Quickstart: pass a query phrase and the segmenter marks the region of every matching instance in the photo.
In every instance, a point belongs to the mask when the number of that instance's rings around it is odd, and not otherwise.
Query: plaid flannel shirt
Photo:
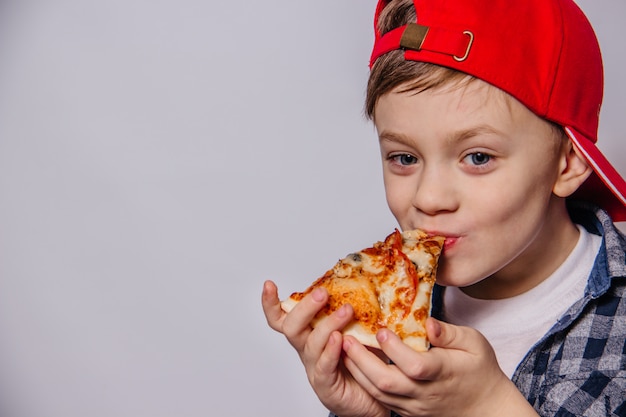
[[[514,373],[512,380],[541,417],[596,417],[607,416],[626,417],[626,236],[619,231],[605,212],[588,204],[578,203],[570,207],[572,218],[592,233],[603,236],[603,242],[589,278],[584,297],[573,305],[552,328],[527,354]],[[433,297],[433,316],[445,319],[442,307],[443,288],[436,287]],[[390,417],[399,417],[393,411]]]

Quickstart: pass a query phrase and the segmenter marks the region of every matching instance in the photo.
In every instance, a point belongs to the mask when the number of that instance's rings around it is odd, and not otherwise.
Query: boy
[[[298,352],[314,390],[333,416],[626,416],[626,239],[611,222],[626,220],[626,183],[595,146],[602,93],[602,63],[595,35],[584,15],[571,0],[380,0],[375,14],[376,32],[366,104],[367,115],[374,121],[379,137],[388,205],[403,229],[419,228],[447,237],[433,296],[433,318],[426,325],[432,349],[422,354],[411,350],[387,329],[377,334],[384,355],[373,352],[339,331],[351,320],[352,308],[346,305],[313,330],[308,323],[328,299],[324,290],[315,291],[287,315],[280,310],[276,286],[268,280],[263,289],[263,307],[270,327],[283,333]]]

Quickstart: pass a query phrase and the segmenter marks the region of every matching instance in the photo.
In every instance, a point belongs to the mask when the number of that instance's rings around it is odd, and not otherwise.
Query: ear
[[[570,140],[566,140],[562,148],[559,165],[559,174],[557,179],[553,188],[553,193],[558,196],[564,198],[569,196],[575,192],[585,181],[592,174],[592,169],[587,163],[583,156]]]

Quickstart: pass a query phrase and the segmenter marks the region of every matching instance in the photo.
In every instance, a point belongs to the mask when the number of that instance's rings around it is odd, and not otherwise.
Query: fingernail
[[[320,302],[324,300],[325,296],[325,292],[324,290],[320,288],[316,288],[312,293],[312,297],[315,301]]]
[[[442,332],[442,328],[440,322],[437,320],[432,319],[433,325],[433,332],[435,337],[438,338],[440,337]]]
[[[352,346],[352,341],[348,338],[344,338],[343,341],[343,347],[344,351],[348,351]]]
[[[337,311],[337,315],[342,318],[347,316],[348,312],[348,307],[347,305],[343,305]]]
[[[380,344],[381,342],[381,344],[387,341],[389,336],[388,337],[387,331],[386,329],[383,329],[379,330],[376,336],[377,339]]]

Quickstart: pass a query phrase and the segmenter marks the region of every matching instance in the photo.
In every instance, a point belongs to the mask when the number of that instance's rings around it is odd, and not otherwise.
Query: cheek
[[[537,167],[534,171],[530,168],[522,171],[518,170],[503,176],[490,179],[480,186],[468,186],[464,188],[468,190],[467,199],[473,201],[477,205],[481,205],[483,217],[487,216],[493,219],[510,220],[510,216],[527,215],[538,210],[545,209],[551,198],[553,182],[551,172],[547,172],[543,167]],[[483,192],[476,192],[476,190],[486,190]]]
[[[402,217],[402,213],[406,211],[403,207],[402,200],[399,195],[395,194],[388,188],[386,188],[386,196],[387,204],[391,212],[400,223],[400,218]]]
[[[538,211],[532,210],[521,212],[513,206],[507,207],[500,204],[499,209],[488,207],[478,215],[471,214],[463,220],[468,220],[470,215],[474,215],[471,228],[462,241],[448,253],[444,252],[443,262],[437,278],[442,285],[448,285],[464,287],[475,284],[505,268],[510,262],[517,258],[532,241],[539,229],[541,216],[537,215]]]
[[[385,193],[388,206],[394,216],[399,220],[408,212],[412,206],[412,185],[410,181],[402,181],[397,178],[390,180],[386,177],[384,179]]]
[[[530,223],[534,223],[545,214],[549,198],[542,195],[533,195],[533,190],[522,193],[500,192],[486,195],[481,199],[474,199],[474,206],[467,206],[464,212],[469,218],[473,218],[474,227],[485,230],[496,230],[491,233],[507,233],[505,234],[519,233],[521,229],[528,227]]]

